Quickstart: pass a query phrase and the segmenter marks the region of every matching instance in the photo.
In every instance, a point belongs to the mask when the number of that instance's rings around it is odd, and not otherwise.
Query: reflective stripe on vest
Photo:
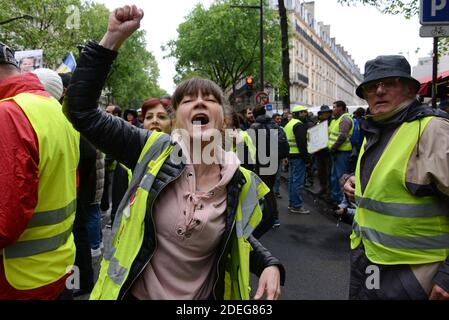
[[[241,218],[237,214],[236,221],[236,229],[237,237],[240,238],[242,237],[246,239],[251,235],[257,226],[260,222],[257,217],[253,215],[254,210],[259,203],[260,195],[258,192],[258,190],[263,183],[261,179],[255,174],[250,176],[251,182],[247,190],[245,190],[245,197],[242,198],[241,211]],[[267,194],[269,191],[267,189]],[[255,219],[257,220],[250,220]]]
[[[421,135],[433,117],[428,117],[408,123],[403,123],[393,135],[373,171],[363,194],[361,190],[360,171],[360,163],[364,153],[365,143],[361,150],[356,171],[356,199],[358,206],[354,221],[354,231],[351,236],[351,249],[357,248],[363,241],[366,254],[370,261],[380,264],[392,265],[401,264],[423,264],[444,261],[449,254],[449,206],[435,196],[416,196],[410,193],[406,186],[406,177],[409,160],[416,147],[416,135]]]
[[[392,236],[388,234],[372,229],[365,227],[360,227],[355,221],[353,225],[355,234],[364,238],[370,241],[383,244],[386,247],[407,250],[411,249],[416,250],[423,250],[446,249],[448,248],[449,239],[449,235],[414,237],[405,236],[405,237]]]
[[[47,212],[35,213],[27,228],[28,230],[23,233],[29,233],[30,228],[34,228],[57,225],[58,224],[65,230],[55,236],[33,240],[25,240],[28,236],[22,235],[22,240],[6,248],[5,249],[5,257],[9,259],[26,257],[39,254],[45,252],[55,250],[67,241],[71,233],[73,221],[69,219],[70,217],[76,209],[76,200],[75,200],[67,206],[58,210],[49,211]]]
[[[300,154],[299,148],[298,148],[295,135],[294,130],[295,125],[302,123],[300,120],[292,118],[285,127],[284,130],[290,147],[289,154]]]
[[[345,113],[336,120],[331,121],[330,125],[329,126],[329,137],[328,148],[331,149],[331,148],[335,143],[340,135],[340,124],[342,120],[346,117],[350,119],[352,123],[351,129],[348,136],[346,140],[343,144],[339,146],[338,151],[351,151],[352,149],[352,145],[350,141],[350,139],[353,133],[354,129],[354,123],[351,116],[347,113]]]
[[[55,282],[67,274],[68,267],[73,265],[75,257],[75,247],[71,233],[76,209],[76,173],[79,157],[79,134],[75,131],[62,112],[62,106],[53,98],[45,97],[27,93],[23,93],[5,100],[14,100],[25,113],[37,136],[39,151],[39,163],[38,202],[33,216],[26,229],[15,243],[5,248],[3,252],[3,261],[6,277],[11,286],[19,290],[29,290],[38,288]]]
[[[69,217],[72,213],[76,211],[76,200],[74,200],[64,208],[48,211],[40,212],[39,214],[35,214],[32,218],[27,227],[30,228],[39,227],[57,224],[63,221]]]
[[[434,217],[443,216],[448,215],[447,208],[440,203],[409,204],[403,203],[382,202],[371,199],[366,198],[356,197],[356,202],[357,206],[363,209],[367,209],[371,211],[380,212],[385,215],[407,218],[430,217]]]

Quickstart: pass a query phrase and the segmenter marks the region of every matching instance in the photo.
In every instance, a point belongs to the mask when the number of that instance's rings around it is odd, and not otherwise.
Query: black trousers
[[[351,251],[350,255],[351,267],[349,299],[354,300],[427,300],[428,296],[416,278],[409,265],[380,265],[370,262],[365,253],[362,245]]]
[[[91,253],[90,244],[88,236],[86,211],[85,211],[83,203],[77,198],[77,207],[73,230],[74,240],[76,248],[76,252],[75,265],[79,268],[80,274],[80,289],[86,291],[90,292],[93,288],[94,284],[93,279],[93,271]]]
[[[261,180],[267,185],[270,190],[270,191],[265,197],[268,205],[272,214],[272,216],[273,220],[279,218],[279,216],[276,197],[273,191],[273,187],[275,183],[276,177],[276,175],[269,175],[267,176],[260,176]]]

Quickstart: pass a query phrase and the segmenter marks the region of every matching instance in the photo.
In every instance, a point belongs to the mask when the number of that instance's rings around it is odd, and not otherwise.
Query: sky
[[[428,56],[432,49],[433,42],[431,38],[419,38],[419,17],[407,20],[401,16],[384,15],[372,7],[358,5],[350,7],[339,5],[336,0],[315,0],[315,19],[331,25],[331,37],[335,37],[338,44],[342,45],[352,57],[363,74],[366,61],[382,54],[397,54],[402,53],[410,62],[413,67],[418,62],[418,58]],[[140,27],[146,30],[147,49],[153,53],[156,58],[160,70],[159,85],[171,95],[174,89],[173,78],[175,74],[175,60],[162,58],[168,53],[161,50],[161,45],[177,37],[177,28],[198,2],[208,7],[214,0],[165,0],[161,1],[153,0],[147,1],[107,0],[97,0],[97,2],[103,3],[111,10],[126,4],[134,4],[145,11],[145,15]],[[414,52],[419,49],[418,53]]]

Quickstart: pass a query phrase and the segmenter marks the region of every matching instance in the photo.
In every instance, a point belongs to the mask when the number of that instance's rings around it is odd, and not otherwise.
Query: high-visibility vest
[[[290,149],[288,154],[300,154],[299,148],[298,148],[295,135],[294,132],[294,126],[299,123],[303,123],[300,120],[292,118],[284,128],[288,141]]]
[[[32,126],[37,136],[39,148],[39,162],[38,201],[33,216],[26,229],[15,243],[3,249],[3,261],[6,279],[11,286],[19,290],[26,290],[35,289],[55,282],[67,274],[72,268],[75,258],[75,248],[72,231],[76,208],[76,174],[79,158],[79,135],[65,117],[58,101],[52,98],[27,93],[23,93],[5,100],[12,100],[22,109]]]
[[[354,123],[352,117],[347,113],[345,113],[337,119],[332,121],[331,122],[329,126],[329,137],[328,148],[331,149],[331,148],[335,143],[340,135],[340,124],[342,120],[346,117],[350,119],[352,123],[351,129],[349,134],[345,141],[342,145],[339,146],[338,151],[351,151],[352,149],[352,145],[350,141],[350,139],[353,133],[354,129]]]
[[[240,130],[238,132],[242,140],[244,145],[248,148],[248,156],[251,158],[247,159],[251,165],[256,163],[257,150],[250,136],[246,131]],[[233,152],[237,154],[237,145],[233,145]]]
[[[351,238],[351,248],[355,249],[363,242],[368,259],[374,263],[386,265],[409,264],[423,264],[444,261],[449,255],[449,205],[444,203],[435,196],[417,196],[410,193],[406,186],[406,180],[407,168],[410,157],[414,156],[413,151],[416,145],[418,131],[420,135],[434,117],[427,117],[422,119],[407,123],[403,123],[393,136],[374,169],[363,194],[361,190],[360,173],[360,162],[364,152],[364,145],[361,150],[356,171],[356,196],[357,208]]]
[[[158,173],[173,149],[169,136],[163,133],[153,131],[148,140],[142,152],[139,160],[133,172],[133,176],[130,186],[123,200],[124,209],[119,208],[112,232],[114,236],[111,243],[106,244],[106,249],[101,266],[99,278],[90,297],[93,300],[114,300],[118,298],[120,291],[128,276],[131,267],[141,248],[145,230],[144,225],[147,208],[147,200],[153,183]],[[225,268],[225,286],[224,299],[250,299],[250,291],[249,255],[252,248],[247,240],[262,219],[262,212],[258,201],[269,192],[268,187],[253,173],[243,168],[239,168],[246,180],[240,193],[235,220],[235,236],[231,241],[231,251],[229,256],[223,256]]]

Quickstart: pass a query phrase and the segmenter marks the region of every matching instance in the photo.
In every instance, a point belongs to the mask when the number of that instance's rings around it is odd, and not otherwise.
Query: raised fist
[[[144,15],[143,9],[139,9],[134,5],[131,6],[126,6],[115,9],[111,14],[109,18],[108,25],[108,29],[105,35],[100,43],[103,46],[113,50],[117,50],[125,40],[135,32],[140,26],[140,22]]]

